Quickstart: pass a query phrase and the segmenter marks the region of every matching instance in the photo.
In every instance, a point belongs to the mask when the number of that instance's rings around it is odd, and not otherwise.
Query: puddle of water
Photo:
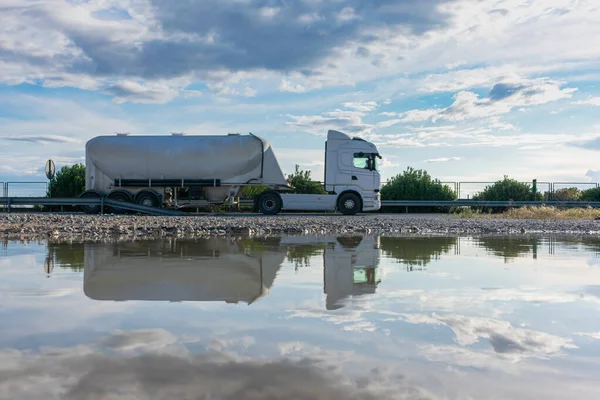
[[[4,242],[0,254],[0,399],[56,398],[97,399],[166,398],[283,399],[295,398],[518,399],[598,398],[600,385],[600,237],[384,237],[286,236],[282,237],[89,243]]]

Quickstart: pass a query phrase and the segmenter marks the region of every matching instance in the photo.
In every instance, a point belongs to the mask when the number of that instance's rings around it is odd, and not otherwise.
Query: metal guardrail
[[[535,206],[575,207],[600,207],[600,202],[565,201],[557,201],[553,200],[549,201],[486,201],[464,200],[440,201],[403,200],[383,200],[381,205],[385,206],[416,207],[512,207]]]
[[[0,200],[0,205],[6,206],[7,212],[10,212],[12,206],[22,205],[39,206],[100,206],[102,215],[106,207],[123,210],[140,212],[153,215],[161,215],[172,216],[185,215],[185,213],[178,211],[144,206],[133,203],[123,202],[102,198],[59,198],[37,197],[2,197]]]
[[[97,199],[91,198],[58,198],[36,197],[0,197],[0,206],[4,206],[9,213],[12,207],[17,205],[44,206],[100,206],[103,214],[105,207],[138,212],[154,215],[164,215],[169,216],[186,215],[187,213],[175,210],[163,209],[153,207],[149,207],[127,202],[123,202],[102,198]],[[534,206],[577,207],[589,207],[600,208],[600,202],[564,201],[483,201],[465,200],[443,201],[415,200],[382,200],[382,206],[397,207],[501,207],[509,208],[511,207]],[[253,200],[241,200],[240,205],[253,205]]]

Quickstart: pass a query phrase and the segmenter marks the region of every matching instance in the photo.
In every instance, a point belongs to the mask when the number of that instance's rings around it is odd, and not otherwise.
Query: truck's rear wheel
[[[81,208],[85,213],[90,214],[99,214],[101,210],[101,206],[99,205],[92,206],[86,205],[82,206],[81,207]],[[101,194],[95,191],[84,191],[80,196],[80,198],[87,199],[92,198],[99,199],[103,196]]]
[[[155,207],[155,208],[160,206],[160,201],[158,196],[155,192],[147,191],[140,191],[142,192],[138,193],[135,199],[135,203],[139,205],[147,206],[148,207]]]
[[[354,215],[361,211],[361,203],[360,199],[356,194],[352,193],[345,193],[339,197],[338,202],[338,209],[345,215]]]
[[[277,193],[272,192],[268,192],[260,196],[258,200],[258,208],[261,213],[267,215],[274,215],[280,212],[282,207],[282,203],[281,199]]]
[[[118,201],[120,202],[131,203],[132,201],[131,195],[127,192],[125,191],[119,190],[117,191],[112,192],[106,197],[110,200]],[[114,207],[110,207],[110,211],[116,214],[123,214],[127,212],[128,211],[118,208]]]

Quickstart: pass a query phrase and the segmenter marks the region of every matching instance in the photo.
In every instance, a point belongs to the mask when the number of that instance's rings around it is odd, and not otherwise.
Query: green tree
[[[416,170],[409,166],[404,172],[393,177],[385,184],[381,187],[381,198],[387,200],[456,200],[456,194],[449,186],[442,184],[438,179],[432,179],[430,175],[424,170]]]
[[[322,184],[318,182],[312,181],[310,171],[304,171],[300,170],[298,165],[296,165],[294,173],[288,175],[287,181],[290,186],[294,188],[294,193],[305,194],[327,194]]]
[[[81,193],[85,191],[85,166],[81,164],[77,164],[70,166],[64,166],[57,172],[55,177],[49,182],[47,193],[47,197],[78,197]]]
[[[498,181],[493,184],[488,186],[481,192],[473,196],[473,200],[496,201],[533,201],[533,193],[532,189],[528,184],[519,182],[513,179],[508,178],[508,176],[504,176],[503,180]],[[543,198],[542,193],[536,192],[536,200],[542,200]]]
[[[588,189],[581,192],[580,195],[580,200],[585,201],[600,201],[600,188],[591,188],[593,189]]]

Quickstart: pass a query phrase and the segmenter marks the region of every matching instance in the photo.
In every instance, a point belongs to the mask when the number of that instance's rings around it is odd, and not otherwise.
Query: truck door
[[[350,150],[345,150],[339,153],[339,175],[336,183],[341,185],[356,186],[365,191],[372,191],[374,187],[374,174],[377,172],[372,170],[369,160],[370,159],[370,155],[366,153],[357,152]]]

